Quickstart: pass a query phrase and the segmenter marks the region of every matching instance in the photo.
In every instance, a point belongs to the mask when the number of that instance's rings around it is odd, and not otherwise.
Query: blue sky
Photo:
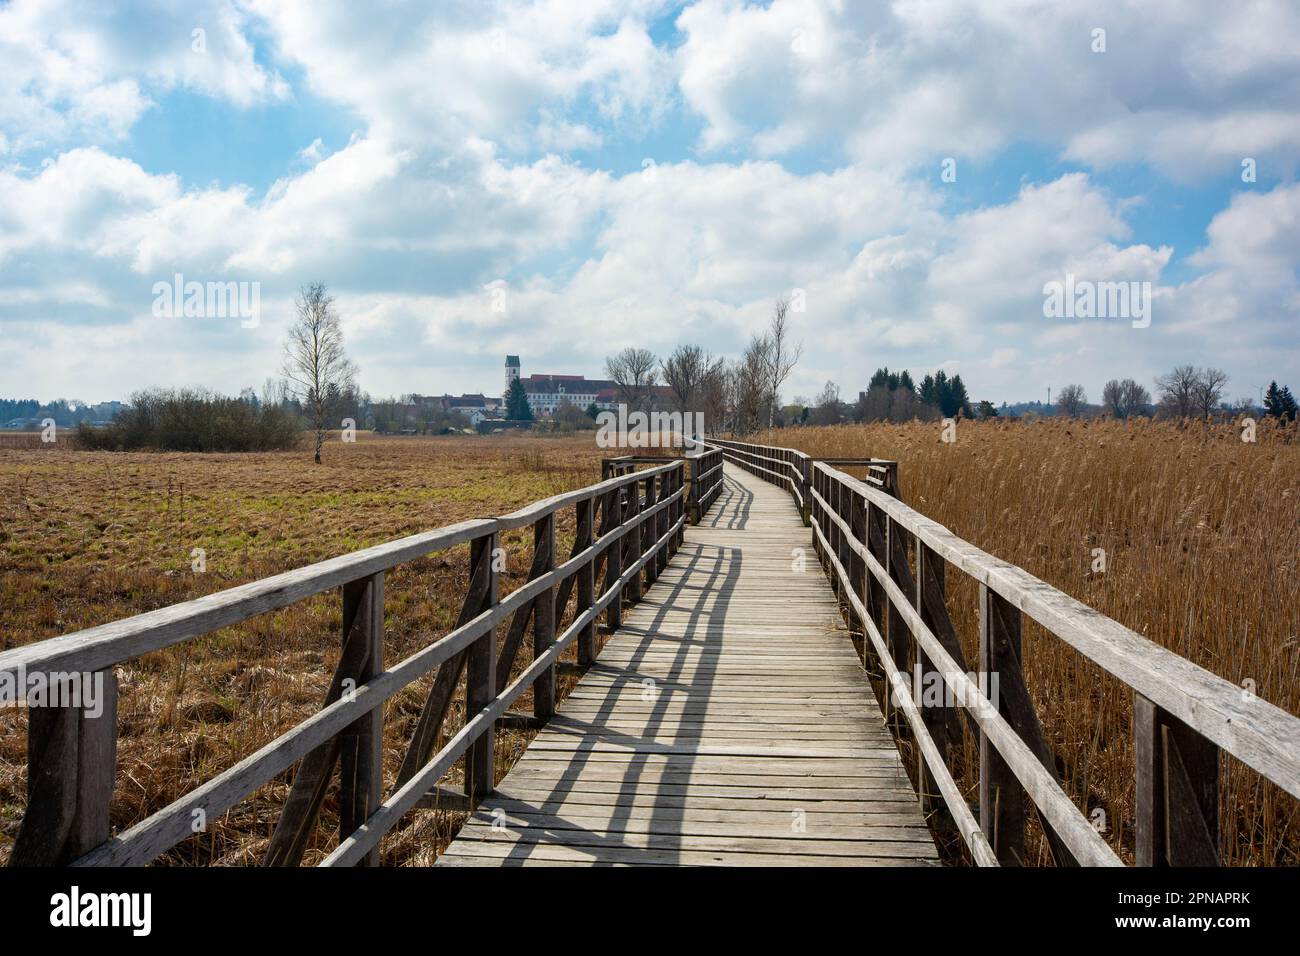
[[[734,357],[763,325],[776,297],[800,289],[808,310],[793,317],[806,351],[785,396],[814,395],[828,379],[852,396],[879,365],[961,373],[975,398],[1017,401],[1078,381],[1095,401],[1108,377],[1152,378],[1176,364],[1221,365],[1235,399],[1269,378],[1300,384],[1296,339],[1300,254],[1300,13],[1287,2],[1252,3],[1248,16],[1208,0],[1165,7],[1106,0],[1077,11],[1040,0],[986,0],[877,3],[617,0],[370,5],[222,0],[180,5],[15,0],[0,7],[0,250],[0,395],[106,400],[148,385],[200,384],[230,392],[274,377],[296,287],[320,279],[334,291],[362,386],[373,395],[497,390],[504,353],[521,354],[525,372],[600,372],[604,356],[632,344],[664,354],[686,341]],[[1149,328],[1118,318],[1063,320],[1043,316],[1043,285],[1069,274],[1091,282],[1149,282],[1155,293]],[[180,273],[186,281],[257,283],[261,308],[254,327],[228,317],[155,315],[153,286]],[[1255,161],[1256,181],[1241,179],[1245,158]]]

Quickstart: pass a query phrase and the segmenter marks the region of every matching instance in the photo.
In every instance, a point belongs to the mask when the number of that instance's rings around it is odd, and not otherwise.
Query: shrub
[[[200,389],[150,389],[133,394],[129,405],[111,425],[96,428],[81,425],[78,432],[78,443],[81,448],[96,450],[130,450],[145,449],[204,452],[236,452],[282,450],[299,447],[302,436],[301,426],[296,416],[280,407],[256,404]]]

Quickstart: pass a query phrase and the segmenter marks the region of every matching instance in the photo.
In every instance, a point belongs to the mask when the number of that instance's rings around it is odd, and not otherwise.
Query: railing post
[[[1025,796],[1017,778],[985,735],[980,733],[980,827],[1002,865],[1021,865],[1024,855]],[[981,583],[980,588],[980,641],[979,664],[981,682],[992,704],[1002,713],[1001,675],[1019,667],[1022,617],[1018,608]]]
[[[835,485],[837,490],[835,501],[836,514],[844,524],[852,528],[852,503],[857,494],[841,481],[836,479]],[[836,539],[838,547],[837,554],[840,564],[850,576],[852,582],[852,574],[851,570],[854,554],[849,541],[849,537],[837,523],[836,527],[838,534]],[[841,594],[848,588],[842,586],[840,590]],[[848,604],[847,598],[844,604]]]
[[[645,531],[642,536],[642,551],[654,550],[645,566],[645,580],[647,587],[653,584],[658,577],[660,549],[655,545],[659,536],[659,529],[662,513],[657,511],[644,525]],[[658,500],[657,491],[659,476],[652,475],[646,481],[646,498],[645,505],[647,511],[651,510]]]
[[[702,517],[700,483],[701,459],[697,457],[690,460],[690,489],[688,493],[688,519],[691,524],[698,525]]]
[[[377,707],[350,724],[339,734],[340,776],[340,805],[339,828],[340,840],[345,838],[361,827],[382,801],[382,769],[383,707]],[[347,583],[342,588],[344,646],[356,642],[349,656],[353,664],[350,673],[343,676],[343,697],[355,692],[356,688],[383,671],[384,573],[379,573]],[[365,866],[379,865],[379,851],[376,846],[359,864]]]
[[[466,693],[465,720],[469,721],[490,704],[495,693],[496,632],[493,627],[469,646],[466,661]],[[465,760],[465,793],[472,805],[492,793],[494,785],[494,739],[496,721],[491,721],[468,749]],[[486,594],[483,601],[483,610],[498,604],[499,582],[494,560],[500,536],[493,532],[473,540],[471,547],[472,576],[486,575]],[[475,583],[471,578],[470,586],[472,591]]]
[[[910,589],[913,582],[909,582],[907,572],[908,558],[905,529],[885,514],[885,559],[884,566],[890,578],[911,602],[915,602],[915,593]],[[910,647],[912,636],[905,620],[893,601],[886,599],[887,611],[886,642],[895,666],[905,676],[910,675]],[[891,702],[888,716],[894,722],[897,735],[901,738],[908,737],[910,726]]]
[[[802,459],[800,468],[801,474],[801,493],[804,503],[801,517],[805,526],[811,526],[811,501],[809,492],[811,484],[810,468],[811,470],[811,458],[806,456]]]
[[[671,519],[672,505],[670,504],[661,510],[657,518],[655,536],[657,540],[663,539],[671,525]],[[672,471],[662,473],[659,477],[659,483],[656,501],[660,502],[665,500],[671,493]],[[655,560],[656,568],[656,577],[666,569],[669,551],[669,543],[665,540],[659,547]]]
[[[626,544],[624,562],[625,568],[631,568],[639,558],[642,550],[642,524],[637,524],[631,528],[623,540]],[[641,480],[635,479],[627,486],[628,496],[628,509],[625,515],[625,521],[635,521],[641,514]],[[628,580],[627,589],[629,605],[640,601],[642,590],[642,571],[638,571]]]
[[[596,561],[594,557],[584,563],[577,572],[575,617],[580,616],[593,605]],[[581,552],[591,547],[593,538],[595,499],[591,496],[577,503],[577,550]],[[577,638],[577,655],[580,666],[588,666],[593,663],[597,655],[594,621],[581,630]]]
[[[933,706],[927,705],[925,687],[941,687],[945,700],[951,691],[918,642],[916,649],[916,667],[920,674],[923,691],[916,701],[924,725],[942,756],[947,757],[950,743],[960,743],[960,727],[955,709],[948,707],[945,701]],[[925,625],[935,634],[939,634],[939,625],[926,600],[925,589],[928,580],[934,580],[938,600],[943,601],[945,581],[945,563],[939,555],[917,537],[913,536],[916,558],[915,595],[916,609]],[[921,782],[920,794],[924,812],[936,815],[933,822],[938,830],[955,830],[951,815],[947,811],[932,772],[918,749],[917,758],[917,779]],[[955,741],[950,741],[950,731],[954,727],[958,735]]]
[[[823,517],[823,505],[819,502],[812,502],[811,520],[817,523],[817,527],[824,532]],[[820,471],[814,469],[811,484],[813,490],[818,496],[822,496],[823,477]],[[819,561],[823,560],[821,540],[817,534],[813,532],[812,536],[813,552]]]
[[[622,574],[621,556],[624,539],[620,538],[608,544],[605,550],[606,561],[604,586],[601,593],[609,590]],[[609,492],[605,504],[605,511],[608,519],[606,523],[607,533],[616,534],[622,526],[622,488],[615,488]],[[622,595],[620,587],[613,595],[606,608],[606,626],[612,630],[621,626],[621,607]]]
[[[535,600],[533,612],[533,655],[535,660],[543,655],[555,642],[556,592],[553,584],[540,593]],[[534,716],[543,721],[549,720],[555,713],[555,682],[556,668],[553,664],[538,675],[532,686]],[[555,542],[555,515],[553,511],[534,523],[534,553],[543,555],[540,574],[547,574],[555,568],[554,546]]]
[[[117,678],[112,667],[98,672],[80,675],[80,700],[71,701],[71,706],[29,706],[28,711],[28,804],[8,862],[10,866],[56,866],[75,860],[107,840],[110,833],[109,812],[115,776],[117,729]]]
[[[849,564],[848,569],[852,590],[862,603],[864,607],[869,609],[868,574],[865,561],[855,549],[850,548]],[[849,523],[852,530],[853,542],[865,545],[867,540],[866,525],[866,502],[855,490],[851,494]],[[865,661],[870,644],[865,620],[858,620],[863,633],[863,652]]]
[[[1184,866],[1219,866],[1220,860],[1219,793],[1219,749],[1213,743],[1139,693],[1134,692],[1134,736],[1137,782],[1136,863],[1145,867]]]
[[[684,462],[675,469],[674,492],[679,491],[685,487],[686,476]],[[684,523],[672,537],[673,545],[671,553],[675,554],[684,541]],[[679,497],[674,512],[674,522],[680,520],[685,513],[685,501]]]

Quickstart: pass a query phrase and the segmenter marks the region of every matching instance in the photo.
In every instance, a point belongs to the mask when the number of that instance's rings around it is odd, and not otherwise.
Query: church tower
[[[504,389],[502,395],[503,404],[508,398],[512,381],[520,379],[520,361],[518,355],[507,355],[505,361],[505,368]]]

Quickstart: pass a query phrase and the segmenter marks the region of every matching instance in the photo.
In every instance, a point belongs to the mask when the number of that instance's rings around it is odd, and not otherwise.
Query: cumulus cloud
[[[254,48],[246,36],[246,17],[231,0],[206,0],[180,5],[154,0],[127,5],[80,0],[16,0],[0,9],[0,58],[6,65],[0,77],[0,125],[18,149],[50,148],[80,139],[103,143],[123,138],[154,101],[151,94],[184,88],[243,106],[288,95],[288,87],[278,75],[257,63]]]
[[[654,123],[667,107],[673,86],[670,57],[648,37],[647,18],[667,5],[656,0],[585,2],[554,0],[463,4],[393,3],[380,18],[345,0],[312,3],[253,0],[248,5],[265,21],[280,55],[301,66],[314,93],[353,108],[378,136],[390,140],[451,146],[468,137],[486,138],[512,151],[588,148],[596,141],[594,131],[556,116],[555,110],[585,106],[603,118],[629,126]]]
[[[1136,4],[1122,0],[1068,6],[1041,0],[928,0],[887,5],[785,0],[755,7],[732,0],[703,0],[686,8],[677,21],[686,38],[677,55],[685,101],[705,120],[702,148],[744,147],[775,157],[802,148],[834,149],[854,161],[914,165],[937,156],[984,156],[1015,140],[1034,139],[1060,150],[1066,156],[1098,167],[1147,161],[1180,181],[1231,171],[1244,154],[1292,168],[1300,137],[1300,9],[1285,0],[1262,0],[1249,12],[1211,0],[1172,4]],[[1104,30],[1105,52],[1095,51],[1097,29]]]
[[[1292,184],[1239,195],[1217,215],[1177,281],[1168,278],[1175,250],[1133,232],[1131,213],[1143,197],[1104,189],[1098,170],[1139,162],[1174,183],[1237,170],[1242,153],[1281,170],[1300,144],[1296,12],[1286,4],[1261,2],[1244,18],[1208,2],[1158,8],[1106,1],[1078,13],[1036,0],[870,4],[778,0],[765,6],[702,0],[677,13],[655,0],[389,4],[382,17],[357,4],[211,0],[198,8],[144,4],[131,21],[114,6],[18,2],[0,9],[0,52],[12,66],[0,80],[0,208],[0,320],[13,347],[0,360],[0,378],[46,395],[74,376],[98,397],[126,394],[144,368],[160,383],[202,382],[232,390],[272,374],[296,286],[320,278],[335,290],[364,385],[373,392],[495,388],[500,353],[525,353],[530,370],[597,371],[605,354],[630,343],[664,352],[683,340],[734,355],[766,321],[775,295],[801,289],[808,308],[792,317],[808,348],[789,391],[814,394],[829,377],[850,393],[878,366],[960,370],[980,397],[1023,397],[1030,382],[1151,376],[1178,361],[1227,364],[1234,377],[1268,353],[1278,375],[1300,372],[1286,326],[1296,311],[1300,194]],[[200,184],[114,154],[114,145],[165,92],[182,88],[244,107],[294,95],[283,75],[362,124],[346,145],[293,141],[289,166],[263,194],[238,185]],[[919,165],[941,156],[988,156],[1019,142],[1045,143],[1077,171],[1024,182],[1011,196],[960,207]],[[179,272],[196,279],[262,282],[262,326],[157,320],[149,313],[151,284]],[[1157,294],[1153,325],[1044,319],[1042,286],[1069,273],[1101,281],[1151,281]],[[609,171],[602,152],[667,126],[676,156],[623,175]],[[1107,52],[1091,52],[1092,29],[1106,28]],[[193,30],[203,28],[207,53],[192,51]],[[665,16],[679,33],[665,42]]]

